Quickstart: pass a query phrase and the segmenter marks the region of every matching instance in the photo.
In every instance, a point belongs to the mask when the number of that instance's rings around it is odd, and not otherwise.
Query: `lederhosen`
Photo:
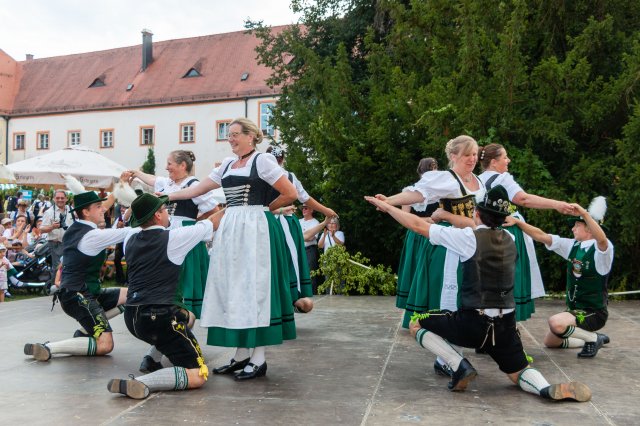
[[[104,312],[117,306],[120,292],[120,288],[101,288],[99,278],[101,268],[106,258],[106,250],[102,250],[97,256],[89,256],[78,250],[78,244],[87,233],[95,228],[81,222],[74,222],[67,230],[63,237],[63,250],[64,262],[62,272],[61,288],[58,296],[61,306],[65,313],[77,320],[83,328],[97,338],[104,332],[113,332]]]
[[[422,328],[432,332],[457,345],[465,347],[483,348],[494,360],[502,371],[509,374],[519,371],[529,365],[516,327],[515,312],[490,317],[484,313],[488,309],[514,309],[513,287],[517,252],[512,237],[504,230],[483,228],[474,231],[476,242],[476,250],[474,255],[462,263],[462,283],[459,290],[460,308],[455,312],[435,312],[419,321]]]
[[[204,360],[199,344],[188,326],[189,313],[175,303],[175,296],[182,267],[170,261],[167,254],[170,230],[161,229],[152,229],[138,232],[127,241],[126,252],[130,259],[128,263],[129,288],[124,316],[126,326],[134,336],[154,346],[171,361],[172,365],[192,369],[204,366]]]
[[[595,257],[596,243],[586,249],[580,248],[581,243],[576,240],[568,257],[567,266],[566,294],[565,301],[569,312],[575,316],[577,326],[589,331],[596,331],[604,327],[608,318],[608,294],[607,287],[609,274],[601,275],[597,272],[595,264]]]

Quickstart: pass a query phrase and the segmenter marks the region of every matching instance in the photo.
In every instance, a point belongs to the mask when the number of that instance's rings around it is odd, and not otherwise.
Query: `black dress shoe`
[[[246,380],[264,376],[266,375],[267,366],[266,360],[261,366],[257,366],[250,362],[246,365],[252,368],[251,372],[242,371],[236,374],[235,377],[236,380]]]
[[[606,335],[601,334],[597,334],[597,340],[594,342],[586,342],[583,347],[581,351],[576,355],[580,358],[590,358],[595,357],[599,350],[604,344]]]
[[[453,373],[453,372],[449,366],[445,364],[442,364],[436,360],[434,363],[434,370],[437,375],[445,376],[447,377],[451,377]]]
[[[597,335],[602,337],[603,344],[609,344],[610,342],[610,337],[609,339],[608,335],[600,333],[596,333]]]
[[[73,337],[73,338],[88,337],[90,337],[90,335],[85,333],[79,329],[78,329],[74,332]]]
[[[229,364],[213,369],[213,374],[230,374],[238,370],[242,370],[249,362],[250,358],[247,358],[241,361],[236,361],[232,358]]]
[[[477,372],[473,366],[469,362],[465,357],[460,363],[459,368],[455,371],[451,377],[451,381],[449,382],[448,387],[451,391],[461,391],[465,390],[468,384],[477,377]]]
[[[140,365],[139,370],[141,372],[147,374],[157,371],[163,368],[163,365],[159,362],[155,361],[151,356],[145,355]]]

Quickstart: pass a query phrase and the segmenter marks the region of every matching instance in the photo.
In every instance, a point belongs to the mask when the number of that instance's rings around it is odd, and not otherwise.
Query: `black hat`
[[[511,214],[510,210],[511,206],[506,189],[501,185],[497,185],[486,192],[483,200],[477,204],[477,208],[483,211],[500,216],[505,217]]]
[[[80,193],[74,196],[74,208],[70,211],[78,211],[92,204],[104,201],[107,198],[100,198],[96,192],[92,191]]]
[[[158,197],[149,193],[144,193],[139,196],[133,201],[131,206],[132,212],[132,217],[130,223],[132,227],[140,226],[150,219],[162,206],[169,203],[169,199],[166,195]]]

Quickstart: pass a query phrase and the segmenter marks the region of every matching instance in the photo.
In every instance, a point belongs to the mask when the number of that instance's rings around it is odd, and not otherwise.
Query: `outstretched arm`
[[[323,214],[324,216],[330,218],[338,215],[332,209],[325,206],[316,200],[312,197],[310,197],[305,203],[314,210],[319,212]]]
[[[431,216],[433,222],[446,221],[450,223],[457,228],[462,228],[471,227],[475,229],[475,223],[472,219],[465,216],[455,215],[439,207]]]
[[[509,226],[513,225],[517,225],[521,230],[532,238],[536,241],[543,243],[548,246],[552,244],[552,239],[551,235],[546,233],[540,229],[524,222],[523,221],[512,216],[508,216],[505,220],[505,225]]]
[[[135,178],[137,178],[147,185],[151,186],[155,186],[156,179],[155,175],[148,174],[138,170],[130,170],[126,172],[129,176],[128,177],[129,182],[133,180]]]
[[[304,240],[307,241],[311,241],[315,240],[317,234],[321,232],[328,222],[329,217],[325,217],[324,221],[313,227],[306,230],[303,234]]]
[[[385,202],[393,206],[408,205],[414,204],[421,203],[425,202],[424,196],[420,192],[416,191],[405,191],[407,192],[402,192],[389,197],[382,194],[376,194],[375,198]]]
[[[206,177],[195,185],[192,185],[179,191],[174,192],[168,195],[170,201],[180,200],[191,199],[204,194],[212,190],[220,187],[220,185],[215,182],[208,177]]]
[[[429,230],[432,225],[413,214],[405,212],[398,208],[389,204],[386,202],[377,198],[378,197],[364,196],[365,200],[376,207],[380,211],[387,213],[403,226],[429,238]]]
[[[269,209],[272,211],[291,205],[296,198],[297,200],[297,191],[295,187],[288,179],[284,174],[273,184],[273,188],[281,194],[269,205]]]
[[[547,198],[527,193],[524,191],[520,191],[513,198],[512,202],[520,206],[537,209],[554,209],[563,214],[572,214],[573,208],[569,203],[562,201]]]

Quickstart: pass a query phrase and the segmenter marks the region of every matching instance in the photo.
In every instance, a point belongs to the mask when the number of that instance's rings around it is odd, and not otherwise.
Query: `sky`
[[[244,30],[244,23],[248,18],[254,21],[262,20],[266,25],[282,25],[296,23],[299,18],[290,10],[290,0],[66,0],[0,0],[0,48],[16,60],[23,61],[27,54],[33,54],[35,58],[40,58],[139,45],[142,41],[141,29],[152,30],[153,42]]]

